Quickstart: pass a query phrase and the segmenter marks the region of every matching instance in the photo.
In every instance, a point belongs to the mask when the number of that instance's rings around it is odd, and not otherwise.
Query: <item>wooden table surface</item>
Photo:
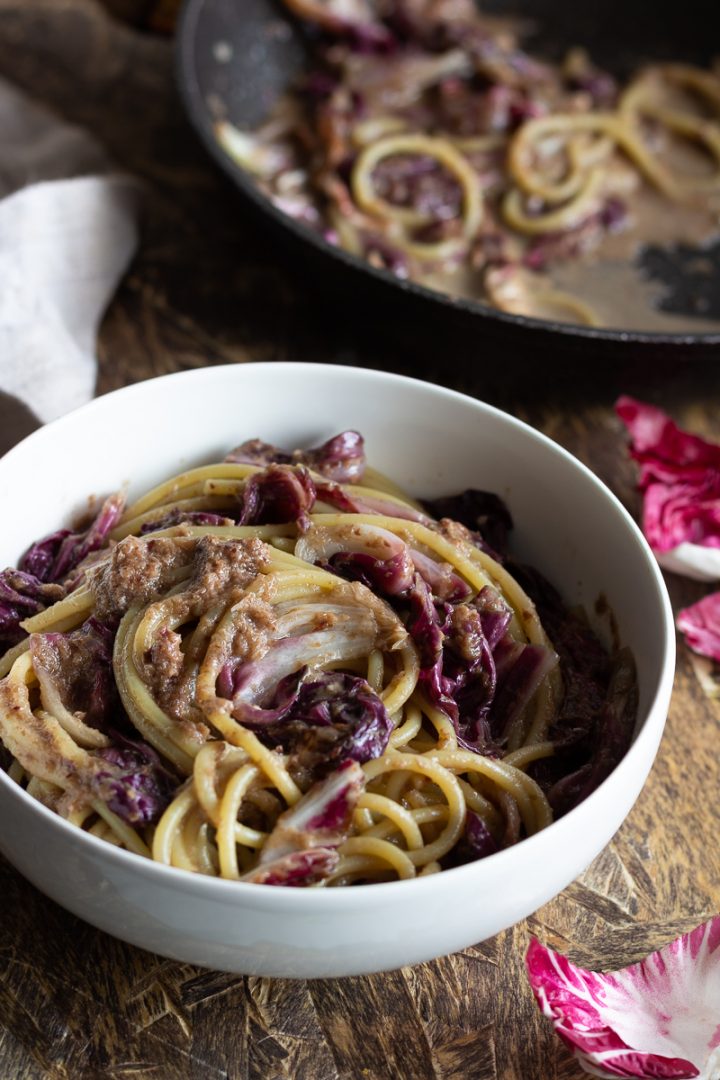
[[[0,1078],[178,1077],[409,1080],[570,1080],[583,1074],[540,1016],[524,975],[523,958],[531,933],[587,966],[610,968],[634,961],[720,909],[718,704],[704,695],[688,653],[681,645],[675,690],[660,755],[635,809],[610,845],[564,893],[522,924],[480,945],[432,963],[377,976],[306,983],[218,974],[166,960],[118,942],[66,913],[32,887],[0,860]],[[171,41],[111,21],[95,0],[0,0],[0,72],[69,119],[96,131],[122,168],[142,177],[146,186],[142,246],[100,330],[100,393],[150,376],[207,364],[283,359],[352,363],[415,374],[498,404],[544,431],[580,457],[636,512],[632,473],[611,404],[621,391],[652,399],[698,431],[720,436],[720,373],[712,362],[639,359],[622,362],[498,355],[476,330],[450,338],[435,315],[398,323],[387,311],[359,311],[354,295],[327,293],[327,279],[306,271],[246,209],[205,158],[183,119],[173,88]],[[699,598],[702,588],[669,577],[674,607]],[[107,0],[114,9],[147,13],[153,5],[139,0]]]

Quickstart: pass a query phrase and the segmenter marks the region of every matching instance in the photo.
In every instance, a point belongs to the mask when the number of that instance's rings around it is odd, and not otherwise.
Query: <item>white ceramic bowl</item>
[[[68,521],[94,495],[103,495],[129,481],[131,497],[190,465],[221,459],[231,446],[255,435],[288,447],[314,444],[347,427],[364,432],[370,461],[418,496],[436,496],[476,485],[506,496],[515,519],[514,548],[559,586],[568,604],[582,603],[590,615],[601,592],[614,610],[622,641],[633,649],[638,668],[640,697],[638,731],[629,753],[594,795],[546,830],[484,860],[422,879],[336,890],[282,889],[211,879],[149,862],[77,830],[29,797],[4,774],[0,774],[0,849],[22,874],[61,905],[105,931],[144,948],[188,962],[241,973],[298,977],[343,976],[394,968],[452,952],[493,935],[538,909],[576,877],[611,838],[637,798],[653,761],[666,718],[674,670],[674,629],[667,593],[652,554],[629,514],[593,474],[553,442],[497,409],[436,386],[372,370],[279,363],[209,368],[156,379],[105,396],[36,432],[0,460],[1,566],[13,564],[31,541]]]

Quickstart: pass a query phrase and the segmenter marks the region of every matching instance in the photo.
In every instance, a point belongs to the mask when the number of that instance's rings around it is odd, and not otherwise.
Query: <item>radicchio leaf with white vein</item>
[[[720,446],[682,430],[658,407],[624,396],[619,399],[615,406],[631,437],[631,454],[640,467],[638,486],[643,493],[643,530],[662,568],[699,580],[710,581],[720,578]]]
[[[687,644],[694,652],[720,662],[720,593],[715,592],[679,612],[676,619],[677,628],[684,633]]]
[[[539,1006],[585,1071],[597,1077],[650,1078],[717,1080],[720,1075],[720,914],[648,956],[645,960],[613,973],[592,972],[576,966],[563,956],[532,939],[526,958],[528,976]]]

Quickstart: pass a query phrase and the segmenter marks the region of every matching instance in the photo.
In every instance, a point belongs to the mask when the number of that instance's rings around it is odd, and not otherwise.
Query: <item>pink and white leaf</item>
[[[622,396],[616,404],[616,411],[627,427],[631,440],[631,454],[639,466],[638,488],[643,492],[643,530],[663,569],[703,581],[720,579],[720,446],[680,429],[663,411],[652,405]]]
[[[347,836],[353,813],[365,788],[365,776],[359,764],[348,759],[323,780],[313,785],[305,795],[292,807],[280,815],[261,852],[260,865],[285,857],[293,852],[311,850],[317,848],[336,849]]]
[[[533,939],[526,958],[528,976],[539,1007],[588,1074],[601,1077],[719,1080],[720,1075],[720,914],[637,963],[614,973],[586,971]]]
[[[697,653],[720,662],[720,593],[716,592],[706,596],[696,603],[680,611],[676,618],[677,627],[684,634],[688,646]]]

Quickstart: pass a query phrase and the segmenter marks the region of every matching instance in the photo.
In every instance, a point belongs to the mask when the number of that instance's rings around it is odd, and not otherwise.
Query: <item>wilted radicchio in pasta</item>
[[[325,565],[327,569],[346,579],[359,581],[380,595],[393,596],[405,592],[409,587],[415,574],[404,551],[387,559],[380,559],[363,552],[338,552],[332,556]]]
[[[463,748],[483,753],[497,753],[515,719],[529,702],[538,686],[557,661],[549,649],[515,642],[506,633],[512,613],[493,588],[487,587],[470,603],[455,608],[434,598],[427,587],[417,583],[411,597],[411,612],[407,627],[421,653],[420,685],[432,704],[447,714],[455,727],[459,743]]]
[[[302,766],[317,774],[335,768],[340,761],[351,760],[362,763],[382,755],[387,746],[392,729],[392,725],[382,700],[364,679],[341,672],[314,672],[303,675],[290,704],[278,722],[256,729],[261,740],[272,746],[279,746],[296,757]],[[287,699],[287,686],[281,684],[270,707]]]
[[[586,1071],[599,1077],[652,1078],[682,1078],[701,1077],[712,1080],[720,1068],[720,916],[716,916],[639,962],[619,971],[607,974],[585,970],[533,939],[526,958],[529,979],[540,1009]]]
[[[472,810],[468,810],[463,835],[457,844],[442,860],[443,870],[456,866],[479,860],[497,852],[500,847],[484,820]]]
[[[91,616],[79,628],[65,633],[55,632],[31,635],[30,646],[34,668],[42,687],[59,698],[64,708],[74,714],[80,713],[86,725],[105,730],[119,707],[119,699],[112,668],[114,630]]]
[[[242,492],[242,507],[237,521],[241,525],[279,524],[295,521],[302,532],[309,526],[309,513],[312,509],[316,496],[315,486],[307,469],[301,466],[291,468],[283,465],[271,465],[262,471],[250,476]]]
[[[62,596],[63,592],[61,587],[43,582],[30,573],[8,568],[0,573],[0,653],[4,651],[23,639],[26,635],[20,624],[25,619],[39,612]]]
[[[105,545],[109,534],[121,518],[125,505],[124,493],[116,493],[105,500],[98,514],[87,530],[78,533],[64,528],[33,544],[20,561],[19,568],[43,582],[61,582],[90,554],[97,551]]]
[[[405,503],[396,503],[391,500],[376,496],[359,496],[354,493],[351,495],[338,484],[333,482],[323,483],[317,482],[316,486],[317,498],[331,505],[343,513],[370,514],[376,514],[414,521],[427,525],[431,525],[431,519],[426,515]]]
[[[284,465],[303,465],[335,483],[347,483],[358,482],[362,477],[366,463],[363,438],[357,431],[345,431],[333,437],[320,446],[305,450],[286,451],[257,439],[246,441],[226,456],[226,462],[264,466],[275,464]]]
[[[365,776],[356,761],[345,760],[323,780],[314,784],[298,802],[280,816],[262,849],[258,866],[241,880],[257,883],[285,886],[309,886],[319,882],[335,869],[339,859],[336,849],[346,837],[357,802],[365,787]]]
[[[139,535],[143,536],[149,533],[169,528],[181,524],[186,524],[194,526],[225,526],[235,524],[234,520],[225,516],[205,511],[186,511],[176,509],[153,521],[146,522],[140,530]]]
[[[132,826],[143,826],[156,822],[170,801],[178,780],[165,768],[156,752],[144,742],[127,739],[116,734],[115,738],[117,745],[97,751],[98,756],[108,763],[108,772],[98,772],[96,779],[99,795],[106,801],[108,808]]]
[[[669,569],[703,579],[720,578],[720,554],[706,550],[720,548],[720,447],[680,429],[660,408],[622,396],[616,404],[616,411],[625,424],[631,437],[631,454],[640,467],[638,485],[643,494],[643,531],[662,565]]]

